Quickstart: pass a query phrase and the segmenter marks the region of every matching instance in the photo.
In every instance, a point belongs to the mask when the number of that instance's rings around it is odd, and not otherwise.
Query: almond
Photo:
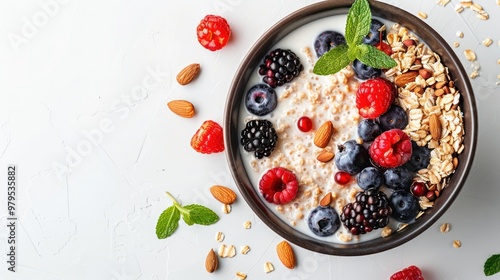
[[[215,271],[218,267],[218,258],[216,254],[213,249],[211,249],[208,254],[206,258],[205,265],[207,272],[211,273]]]
[[[442,131],[441,123],[438,116],[435,114],[431,114],[429,120],[429,127],[432,138],[433,139],[436,141],[439,141],[441,137]]]
[[[395,77],[394,82],[398,87],[403,87],[407,85],[408,83],[413,82],[414,82],[419,73],[416,71],[409,71]]]
[[[229,205],[235,202],[236,198],[236,193],[232,190],[226,187],[218,185],[215,185],[210,188],[211,195],[212,193],[213,197],[225,205]]]
[[[184,100],[173,100],[169,102],[168,101],[167,105],[170,110],[177,115],[186,118],[192,118],[195,114],[195,109],[193,105],[193,104],[188,101]]]
[[[178,83],[181,85],[186,85],[188,84],[199,74],[200,70],[200,64],[196,63],[194,63],[187,66],[181,70],[178,74],[176,78]]]
[[[419,70],[419,74],[422,78],[426,80],[430,78],[431,76],[432,78],[432,73],[428,70],[423,68]]]
[[[291,246],[287,241],[282,241],[277,245],[276,250],[278,257],[285,267],[292,269],[295,267],[296,263],[295,255]]]
[[[324,148],[327,146],[330,141],[333,131],[333,125],[331,121],[326,121],[326,122],[322,124],[316,132],[314,138],[314,143],[317,147]]]
[[[334,153],[333,153],[329,151],[323,150],[317,156],[317,160],[324,163],[331,161],[334,157]]]
[[[332,201],[332,197],[331,192],[327,193],[320,201],[320,203],[319,201],[320,206],[326,207],[326,206],[330,205],[331,201]]]

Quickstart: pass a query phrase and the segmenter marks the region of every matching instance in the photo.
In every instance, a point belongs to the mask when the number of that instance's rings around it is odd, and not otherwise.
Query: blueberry
[[[314,43],[314,47],[318,58],[319,57],[323,55],[323,54],[327,52],[331,49],[335,47],[346,43],[345,39],[343,35],[335,31],[325,31],[320,34],[319,34]]]
[[[360,79],[365,80],[372,78],[380,77],[382,72],[381,69],[372,68],[372,67],[367,65],[363,63],[357,59],[355,59],[352,64],[352,66],[356,76]]]
[[[308,220],[308,225],[311,231],[315,234],[322,237],[330,236],[334,234],[338,230],[340,226],[340,221],[339,216],[335,210],[331,207],[327,206],[327,207],[319,206],[312,210],[309,215]]]
[[[382,133],[382,131],[377,123],[372,119],[364,119],[359,122],[357,130],[358,135],[363,141],[368,142],[372,141],[378,136]]]
[[[271,112],[276,108],[277,104],[277,95],[275,91],[270,87],[263,84],[259,84],[254,86],[247,92],[245,100],[245,105],[249,112],[253,114],[258,116],[262,116],[267,114]]]
[[[380,41],[380,32],[382,33],[382,38],[385,38],[386,34],[386,30],[381,31],[379,31],[384,25],[381,21],[372,18],[372,19],[369,32],[362,40],[364,44],[373,45],[377,45]]]
[[[377,168],[373,167],[365,167],[357,176],[357,180],[358,186],[364,190],[373,189],[374,189],[378,190],[383,183],[384,181],[384,177],[383,175]]]
[[[380,116],[378,120],[381,127],[383,131],[385,131],[396,128],[397,129],[404,129],[408,124],[408,117],[405,110],[401,107],[397,105],[392,105],[387,112]]]
[[[388,169],[384,172],[384,176],[385,182],[386,187],[396,190],[404,190],[409,191],[409,189],[412,183],[412,176],[408,169],[407,168],[403,166],[399,166],[399,167]]]
[[[362,169],[370,165],[369,157],[368,152],[365,147],[359,144],[354,140],[350,140],[341,145],[338,146],[339,152],[335,156],[335,163],[338,169],[346,172],[352,175],[359,173]]]
[[[405,165],[408,169],[409,170],[413,172],[417,172],[418,170],[426,168],[429,164],[430,160],[430,153],[431,153],[430,149],[426,146],[419,146],[416,142],[412,141],[412,154],[410,159]]]
[[[404,223],[407,223],[413,220],[417,215],[419,211],[419,203],[418,198],[409,192],[404,190],[400,190],[394,192],[389,199],[389,204],[392,209],[392,216],[397,220]]]

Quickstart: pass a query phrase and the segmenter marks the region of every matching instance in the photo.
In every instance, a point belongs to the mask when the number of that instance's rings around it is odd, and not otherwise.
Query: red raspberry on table
[[[210,120],[206,120],[193,136],[190,143],[193,149],[200,153],[207,154],[216,153],[224,151],[223,130],[221,126],[217,123]]]
[[[412,150],[412,144],[408,135],[400,129],[392,129],[383,133],[374,139],[373,143],[369,146],[369,155],[373,162],[379,166],[385,168],[394,168],[404,164],[411,158]]]
[[[222,17],[215,15],[207,15],[202,19],[197,27],[197,36],[198,40],[202,46],[211,51],[215,51],[221,49],[226,45],[229,40],[231,36],[231,30],[229,25],[226,20]]]
[[[408,267],[403,269],[402,270],[395,273],[391,276],[390,280],[424,280],[421,270],[416,266],[412,265]]]
[[[358,108],[360,116],[367,119],[373,119],[378,117],[387,111],[393,102],[396,96],[396,89],[394,85],[386,79],[379,77],[370,79],[360,84],[356,94],[356,107]]]
[[[259,183],[259,189],[261,193],[268,202],[278,204],[285,204],[289,202],[295,198],[297,194],[298,188],[298,182],[294,173],[287,169],[281,167],[277,167],[269,170],[263,175]]]

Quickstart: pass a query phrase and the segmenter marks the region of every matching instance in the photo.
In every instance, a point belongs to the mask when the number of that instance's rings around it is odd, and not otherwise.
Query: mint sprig
[[[372,16],[369,4],[367,0],[355,0],[349,11],[347,18],[345,32],[346,45],[340,45],[333,48],[319,58],[314,67],[313,72],[319,75],[328,75],[336,73],[343,69],[350,63],[356,59],[371,67],[379,69],[387,69],[397,66],[396,62],[392,58],[382,51],[373,46],[362,43],[362,39],[370,32],[370,28]]]
[[[484,272],[485,276],[490,276],[499,272],[500,272],[500,254],[496,254],[489,257],[486,261],[484,265]]]
[[[167,192],[167,196],[173,201],[173,205],[169,207],[159,216],[156,227],[156,234],[158,239],[164,239],[173,234],[178,227],[181,216],[185,223],[190,226],[195,224],[204,225],[210,225],[215,223],[219,220],[219,216],[212,210],[204,206],[196,204],[192,204],[184,206],[181,206],[171,194]]]

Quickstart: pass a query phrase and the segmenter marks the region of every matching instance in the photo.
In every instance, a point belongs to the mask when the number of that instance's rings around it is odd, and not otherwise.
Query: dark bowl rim
[[[455,85],[462,94],[461,107],[464,113],[465,139],[465,149],[459,156],[460,165],[452,176],[448,185],[443,194],[448,195],[447,199],[437,199],[434,206],[407,228],[383,238],[378,238],[368,241],[356,243],[340,244],[322,241],[298,231],[275,215],[262,201],[249,180],[241,158],[239,147],[238,114],[242,96],[241,92],[245,89],[250,73],[272,46],[289,33],[302,25],[324,17],[342,14],[346,14],[353,1],[347,0],[338,0],[334,1],[325,1],[309,5],[294,12],[283,18],[262,35],[250,49],[238,68],[230,87],[224,111],[224,139],[226,150],[226,158],[233,178],[244,199],[261,220],[276,233],[285,239],[299,246],[312,251],[325,254],[343,256],[357,256],[377,253],[394,248],[411,240],[427,229],[442,216],[455,200],[464,184],[471,169],[477,142],[478,129],[476,104],[471,84],[467,74],[455,53],[442,37],[427,24],[415,16],[397,7],[377,1],[369,1],[373,16],[387,19],[405,26],[430,46],[432,50],[440,55],[444,65],[448,66],[451,77],[456,81]]]

